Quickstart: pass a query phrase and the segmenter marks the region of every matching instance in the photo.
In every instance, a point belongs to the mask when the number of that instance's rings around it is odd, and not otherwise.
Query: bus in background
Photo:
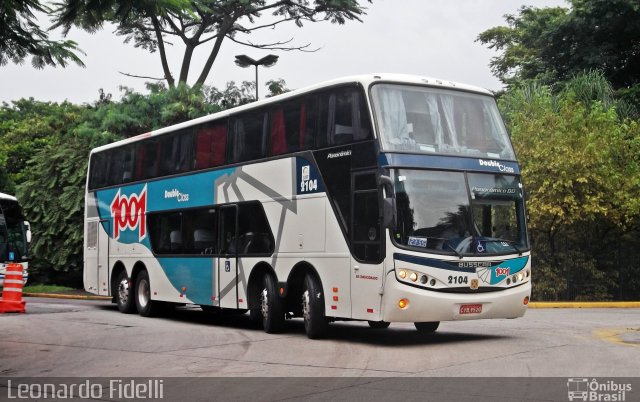
[[[309,338],[323,337],[331,320],[361,320],[376,328],[386,328],[390,322],[413,322],[419,331],[434,332],[441,321],[520,317],[525,313],[531,290],[530,252],[519,166],[492,93],[480,88],[422,77],[380,74],[339,79],[169,127],[92,150],[89,161],[85,210],[84,281],[86,291],[113,297],[121,312],[151,316],[175,304],[193,303],[207,310],[232,310],[246,312],[268,332],[281,332],[286,317],[302,317]]]
[[[0,192],[0,286],[4,286],[4,280],[7,263],[20,263],[23,267],[24,284],[28,278],[28,244],[31,240],[31,233],[29,224],[25,219],[20,206],[16,198]]]

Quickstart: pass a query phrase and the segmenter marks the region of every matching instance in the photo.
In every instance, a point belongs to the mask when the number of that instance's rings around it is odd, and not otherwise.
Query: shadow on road
[[[392,324],[388,329],[371,329],[366,323],[358,322],[334,322],[329,325],[327,340],[375,345],[391,347],[395,346],[404,347],[415,345],[430,345],[463,343],[507,339],[513,339],[513,336],[505,335],[464,333],[451,331],[447,329],[443,330],[442,326],[448,326],[448,323],[444,323],[436,333],[428,334],[418,332],[413,326],[401,326]],[[250,321],[248,314],[233,314],[233,311],[227,312],[204,312],[198,307],[188,306],[186,307],[179,307],[155,319],[199,325],[217,326],[248,331],[262,331],[261,327]],[[286,321],[282,334],[295,337],[305,338],[306,336],[302,319],[292,319]],[[111,310],[120,315],[115,305],[103,305],[98,307],[104,310]]]

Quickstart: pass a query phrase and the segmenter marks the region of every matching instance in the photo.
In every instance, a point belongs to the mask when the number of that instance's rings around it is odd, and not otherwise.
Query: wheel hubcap
[[[310,319],[310,304],[309,291],[305,290],[302,295],[302,311],[304,320],[307,321]]]
[[[150,289],[148,281],[144,279],[142,279],[139,284],[138,289],[138,300],[140,307],[145,308],[148,303],[150,299]]]
[[[123,278],[118,285],[118,298],[121,303],[121,304],[125,304],[128,302],[129,290],[129,281],[127,278]]]
[[[268,316],[269,311],[268,300],[268,293],[266,288],[264,288],[261,293],[260,297],[261,301],[261,313],[264,320],[266,320]]]

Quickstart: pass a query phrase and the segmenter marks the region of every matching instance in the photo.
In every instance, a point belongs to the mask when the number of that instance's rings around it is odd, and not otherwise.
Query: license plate
[[[459,314],[463,315],[464,314],[478,314],[482,312],[482,304],[470,304],[468,305],[461,305],[459,309]]]

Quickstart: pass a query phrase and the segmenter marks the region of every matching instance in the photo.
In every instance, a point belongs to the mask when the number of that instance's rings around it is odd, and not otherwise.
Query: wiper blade
[[[455,248],[448,243],[446,240],[444,244],[449,248],[461,259],[463,258],[462,254],[458,252]]]

